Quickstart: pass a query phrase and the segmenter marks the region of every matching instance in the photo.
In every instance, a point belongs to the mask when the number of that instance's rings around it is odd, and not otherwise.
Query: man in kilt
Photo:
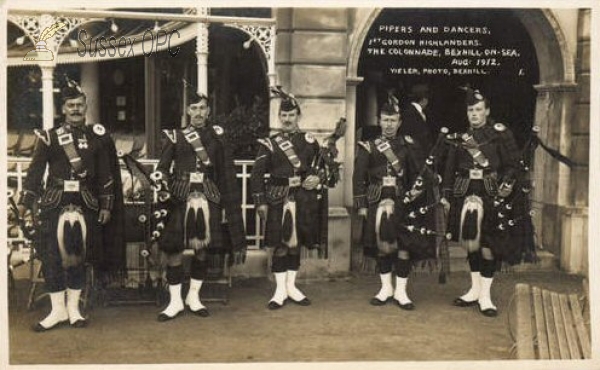
[[[42,261],[42,271],[52,306],[51,313],[33,327],[33,331],[42,332],[68,322],[73,327],[78,328],[87,326],[87,321],[79,312],[79,300],[86,281],[86,262],[95,262],[103,259],[102,226],[110,221],[116,190],[111,155],[104,141],[105,129],[101,124],[85,125],[87,107],[86,96],[76,82],[67,78],[67,85],[61,91],[63,122],[57,127],[46,130],[35,130],[37,140],[31,164],[23,184],[23,190],[19,203],[19,212],[27,218],[35,208],[38,235],[36,248]],[[47,167],[48,176],[44,187],[42,181]]]
[[[209,312],[200,300],[200,290],[208,272],[209,252],[230,252],[235,260],[243,258],[246,248],[245,232],[240,206],[241,202],[231,148],[224,138],[224,131],[220,126],[207,124],[210,110],[208,97],[191,92],[187,113],[190,118],[190,124],[182,129],[163,130],[163,146],[157,169],[150,177],[160,186],[159,198],[167,197],[165,190],[170,194],[168,214],[165,225],[159,240],[160,249],[164,252],[167,258],[166,276],[170,298],[169,304],[158,316],[158,321],[167,321],[175,318],[185,309],[181,290],[184,277],[183,258],[183,249],[193,249],[194,255],[190,265],[190,286],[185,301],[192,313],[202,317],[208,316]]]
[[[515,254],[520,253],[520,241],[514,240],[510,243],[500,242],[504,232],[498,228],[504,218],[508,218],[495,205],[511,195],[516,179],[520,152],[510,129],[502,123],[492,123],[489,101],[477,90],[467,89],[466,106],[468,119],[470,126],[465,133],[448,135],[446,141],[448,149],[445,156],[445,167],[442,186],[444,197],[443,201],[447,204],[446,198],[450,199],[449,229],[454,239],[466,247],[471,274],[471,288],[463,295],[455,299],[453,305],[461,307],[477,305],[484,316],[492,317],[497,315],[497,309],[491,299],[490,290],[498,263],[503,260],[513,260]]]
[[[432,222],[432,212],[414,212],[426,204],[427,197],[422,196],[425,184],[433,178],[430,171],[425,171],[423,154],[419,144],[410,136],[396,136],[401,123],[401,113],[395,97],[390,96],[387,103],[381,107],[379,117],[382,134],[379,138],[364,142],[359,140],[353,176],[353,188],[355,208],[360,216],[365,217],[362,239],[365,256],[377,258],[382,289],[369,302],[375,306],[381,306],[392,300],[403,310],[412,310],[416,307],[408,296],[406,287],[412,262],[435,257],[435,244],[430,241],[432,232],[428,227]],[[391,272],[395,268],[395,291]]]
[[[300,250],[302,246],[309,248],[322,248],[327,242],[326,224],[327,214],[322,218],[318,217],[320,202],[319,198],[324,179],[312,170],[312,166],[319,154],[320,146],[312,134],[301,131],[298,125],[301,117],[301,109],[293,95],[275,89],[275,93],[280,97],[279,118],[282,130],[273,136],[258,140],[261,145],[251,175],[251,186],[254,200],[259,217],[265,221],[265,245],[273,248],[271,270],[275,276],[276,289],[267,306],[272,310],[282,308],[288,299],[301,306],[307,306],[312,303],[296,285],[296,278],[300,265]],[[269,179],[265,180],[266,173],[270,174]]]

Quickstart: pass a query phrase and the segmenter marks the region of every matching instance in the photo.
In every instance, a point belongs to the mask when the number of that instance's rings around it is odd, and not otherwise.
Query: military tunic
[[[208,201],[208,213],[202,216],[206,218],[210,229],[210,239],[209,248],[240,250],[245,247],[246,243],[239,190],[231,149],[227,144],[223,136],[223,129],[218,126],[207,126],[197,129],[190,125],[184,129],[163,130],[163,147],[157,169],[167,180],[171,194],[171,207],[163,235],[159,243],[162,250],[169,253],[175,253],[189,247],[188,243],[193,234],[191,230],[195,225],[185,225],[186,208],[189,196],[194,192],[202,193]],[[195,147],[185,137],[195,137],[196,133],[205,153],[204,161],[197,157]]]
[[[376,219],[377,209],[381,200],[388,198],[394,201],[394,209],[393,220],[399,249],[409,251],[412,260],[418,260],[435,257],[435,246],[432,238],[415,231],[411,232],[407,227],[414,226],[417,230],[423,227],[430,229],[433,224],[432,214],[422,214],[415,212],[427,202],[424,194],[407,203],[404,202],[404,198],[417,179],[424,163],[423,155],[418,143],[409,136],[399,136],[390,140],[382,138],[365,142],[359,142],[358,150],[355,161],[353,180],[354,203],[356,209],[367,208],[367,216],[363,230],[362,241],[365,255],[375,257],[388,252],[378,251],[377,240]],[[393,168],[384,150],[388,144],[398,161],[397,170]],[[393,178],[396,186],[387,186],[384,182],[385,178]],[[427,183],[431,180],[427,173],[423,180]],[[411,211],[415,217],[410,217]]]
[[[481,198],[483,207],[483,216],[481,221],[480,244],[491,248],[496,259],[511,260],[521,247],[516,243],[497,243],[498,238],[505,233],[498,228],[502,218],[510,219],[511,215],[499,213],[500,209],[495,204],[503,201],[498,194],[500,184],[514,182],[518,169],[518,157],[520,153],[511,131],[503,124],[487,124],[480,128],[470,128],[465,134],[453,134],[447,136],[447,147],[445,168],[442,185],[444,196],[450,200],[451,206],[449,220],[449,230],[452,234],[454,240],[458,241],[462,231],[461,218],[465,198],[472,194]]]
[[[265,242],[267,247],[278,247],[282,245],[282,222],[284,203],[291,195],[297,204],[297,231],[298,245],[311,248],[321,246],[327,242],[327,234],[318,223],[320,208],[319,190],[306,190],[300,184],[311,172],[311,167],[319,152],[319,146],[315,138],[309,133],[297,131],[292,133],[279,133],[271,137],[258,140],[261,144],[251,175],[251,186],[255,204],[260,205],[265,204],[269,205],[265,229]],[[290,141],[298,161],[297,166],[293,166],[288,156],[277,141]],[[300,182],[290,186],[290,178],[299,177]],[[271,177],[265,179],[267,172]]]
[[[23,184],[23,194],[19,202],[32,210],[36,199],[40,224],[39,246],[38,247],[43,264],[43,272],[51,291],[56,291],[62,289],[59,275],[66,263],[59,252],[59,239],[62,235],[67,253],[84,256],[87,261],[95,262],[103,259],[103,246],[101,242],[101,226],[98,220],[99,209],[111,210],[114,202],[114,181],[108,153],[100,138],[105,134],[103,126],[99,125],[77,127],[64,124],[61,127],[35,132],[38,137],[29,169]],[[82,231],[81,235],[67,230],[68,222],[58,223],[62,213],[70,209],[76,209],[83,214],[85,225],[78,226]],[[41,181],[48,166],[48,176],[44,187]],[[85,240],[73,240],[73,235],[85,236]],[[66,149],[72,154],[68,156],[61,143],[75,150]],[[81,163],[78,169],[71,165],[71,161]],[[78,156],[80,160],[74,160]]]

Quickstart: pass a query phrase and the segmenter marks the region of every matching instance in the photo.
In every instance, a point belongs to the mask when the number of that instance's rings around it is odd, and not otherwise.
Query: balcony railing
[[[249,179],[254,161],[250,160],[235,160],[236,173],[236,177],[241,190],[241,196],[242,202],[241,206],[248,244],[248,249],[258,249],[264,237],[261,232],[260,220],[256,214],[255,206],[252,202],[252,198],[249,186]],[[17,200],[22,187],[23,179],[25,178],[31,159],[23,157],[8,157],[8,170],[7,174],[8,180],[8,196]],[[140,189],[139,185],[131,176],[127,171],[123,163],[121,162],[124,199],[126,205],[132,205],[140,202]],[[12,244],[25,241],[21,231],[15,224],[8,224],[8,242]],[[157,167],[158,160],[138,160],[143,165],[152,171]],[[152,198],[156,201],[156,193]]]

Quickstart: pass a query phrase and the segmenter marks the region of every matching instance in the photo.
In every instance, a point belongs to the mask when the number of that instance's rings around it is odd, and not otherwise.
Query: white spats
[[[394,299],[399,302],[400,305],[405,306],[411,304],[412,302],[407,295],[406,286],[407,286],[408,278],[404,278],[396,276],[396,287],[394,293]]]
[[[388,273],[380,274],[381,286],[380,290],[375,297],[378,300],[384,302],[388,299],[394,295],[394,289],[392,283],[392,273],[390,272]]]
[[[170,301],[168,305],[159,315],[159,321],[165,321],[174,318],[180,313],[184,310],[184,305],[181,293],[182,284],[177,284],[175,285],[169,285]]]
[[[479,296],[478,300],[481,313],[489,312],[493,312],[497,311],[496,306],[492,303],[491,296],[491,286],[494,278],[481,277],[481,287]],[[487,315],[490,316],[492,315]]]
[[[479,271],[475,272],[471,272],[471,287],[468,292],[461,296],[460,299],[465,302],[473,302],[478,300],[479,298],[481,286],[480,282],[482,278]]]
[[[297,302],[302,301],[307,297],[297,288],[295,284],[297,273],[297,271],[291,270],[287,270],[287,279],[286,286],[287,294],[292,300]]]
[[[72,325],[76,323],[82,321],[86,321],[81,314],[79,308],[79,302],[81,295],[82,289],[67,289],[67,308],[69,320]]]
[[[64,322],[69,319],[69,316],[65,304],[65,291],[56,292],[50,293],[51,307],[52,305],[51,312],[38,324],[44,329],[49,329],[60,323]]]
[[[274,294],[270,301],[275,303],[281,307],[284,303],[284,302],[288,297],[286,285],[287,276],[287,272],[277,272],[274,273],[276,284],[276,289]]]
[[[196,312],[200,311],[202,309],[207,309],[201,302],[199,296],[200,290],[202,286],[203,281],[195,279],[190,279],[190,285],[188,293],[185,300],[185,304],[189,307],[191,311]]]

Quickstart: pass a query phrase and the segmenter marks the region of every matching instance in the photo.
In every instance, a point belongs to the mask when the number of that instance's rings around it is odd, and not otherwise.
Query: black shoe
[[[72,323],[71,322],[71,327],[76,328],[83,328],[87,327],[88,323],[88,321],[84,319],[79,319]]]
[[[311,301],[306,297],[299,301],[297,301],[291,298],[289,298],[292,302],[298,305],[303,306],[307,306],[311,305]]]
[[[32,326],[31,329],[35,332],[43,332],[48,331],[52,329],[56,328],[68,323],[69,322],[68,319],[66,320],[60,321],[49,327],[45,327],[39,322]]]
[[[162,312],[158,315],[157,320],[160,322],[165,322],[174,319],[180,315],[183,311],[179,311],[179,312],[174,315],[175,316],[170,316],[163,312]]]
[[[190,310],[193,314],[202,317],[207,317],[211,315],[207,309],[207,308],[202,308],[196,311]]]
[[[400,308],[404,310],[410,311],[415,309],[415,305],[411,302],[404,304],[400,303],[398,300],[395,300],[396,303],[399,307]]]
[[[479,304],[479,310],[484,316],[489,317],[496,317],[498,314],[497,309],[491,308],[487,308],[489,309],[482,310],[481,306]]]
[[[470,307],[475,305],[479,303],[478,302],[477,300],[471,301],[466,301],[459,297],[453,301],[453,305],[459,307]]]
[[[267,306],[269,310],[275,310],[279,309],[283,307],[285,303],[285,301],[281,304],[278,303],[274,301],[270,301]]]
[[[371,305],[376,306],[382,306],[388,303],[392,298],[392,295],[384,300],[380,300],[379,298],[375,297],[371,298],[370,303]]]

